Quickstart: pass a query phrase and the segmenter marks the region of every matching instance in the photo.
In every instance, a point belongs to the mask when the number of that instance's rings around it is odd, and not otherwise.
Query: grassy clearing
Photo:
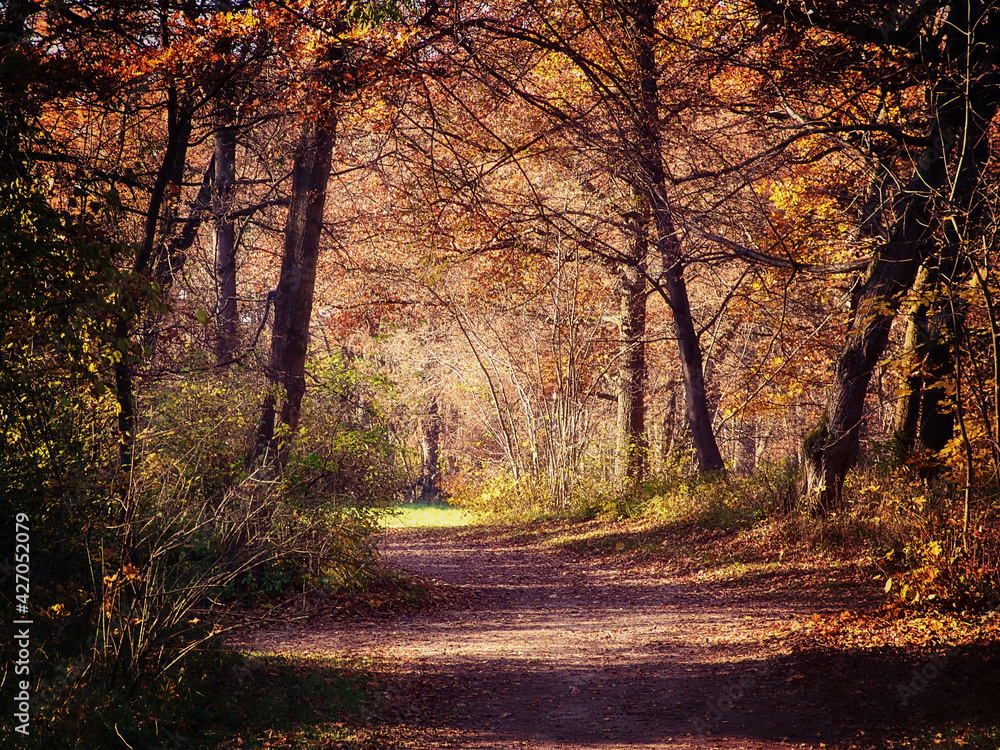
[[[472,523],[472,516],[463,509],[448,505],[437,505],[407,504],[397,508],[394,513],[386,518],[384,524],[385,528],[438,528],[467,526]]]

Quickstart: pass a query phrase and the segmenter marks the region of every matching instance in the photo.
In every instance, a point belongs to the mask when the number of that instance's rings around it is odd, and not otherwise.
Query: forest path
[[[402,529],[386,532],[381,542],[384,559],[395,567],[452,589],[461,603],[426,611],[358,620],[297,625],[256,635],[254,648],[302,654],[344,653],[372,657],[392,673],[399,688],[397,721],[369,747],[494,749],[739,748],[823,747],[866,735],[860,718],[850,712],[851,694],[863,693],[861,686],[825,670],[845,667],[803,662],[783,648],[774,626],[806,613],[838,611],[857,604],[845,601],[846,596],[797,577],[750,576],[730,585],[704,584],[670,574],[665,564],[636,567],[615,561],[587,559],[544,546],[492,539],[481,531]],[[893,700],[884,693],[874,703]]]

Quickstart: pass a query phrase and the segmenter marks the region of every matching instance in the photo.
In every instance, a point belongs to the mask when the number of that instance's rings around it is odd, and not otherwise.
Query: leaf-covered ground
[[[422,610],[349,619],[319,618],[246,636],[253,648],[302,655],[350,654],[381,665],[388,706],[342,746],[378,748],[674,748],[903,747],[996,747],[992,734],[1000,701],[1000,651],[996,644],[999,614],[948,616],[935,613],[901,613],[885,608],[870,575],[852,565],[801,551],[790,554],[755,546],[752,539],[695,531],[666,538],[657,529],[596,524],[541,527],[513,534],[487,529],[395,529],[385,533],[382,552],[387,562],[429,583],[435,604]]]

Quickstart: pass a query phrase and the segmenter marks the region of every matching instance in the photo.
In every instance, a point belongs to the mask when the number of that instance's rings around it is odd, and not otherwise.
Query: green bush
[[[508,521],[527,520],[540,517],[550,512],[551,499],[541,486],[530,477],[516,477],[506,469],[499,469],[495,474],[477,477],[461,486],[453,486],[451,490],[453,503],[487,521]]]
[[[86,690],[82,684],[63,689],[68,695],[57,705],[49,705],[32,723],[32,733],[24,744],[26,748],[74,747],[95,749],[112,747],[213,749],[223,746],[258,747],[315,747],[350,736],[353,727],[364,725],[374,713],[376,688],[364,665],[354,665],[338,659],[251,655],[206,649],[171,667],[160,681],[131,696],[119,690],[103,691]]]
[[[75,711],[92,711],[98,725],[106,717],[118,717],[121,728],[144,726],[138,717],[151,705],[164,706],[171,702],[170,681],[225,629],[232,610],[311,590],[360,591],[375,574],[372,536],[385,509],[398,498],[403,482],[398,447],[373,405],[348,420],[336,415],[320,397],[310,406],[303,434],[292,448],[287,470],[281,478],[245,472],[242,456],[260,398],[259,379],[249,371],[200,372],[148,382],[139,392],[137,413],[141,415],[134,468],[129,476],[118,472],[116,445],[99,429],[83,430],[79,424],[85,399],[106,424],[114,422],[113,400],[106,393],[96,400],[83,388],[78,398],[55,403],[70,414],[52,410],[49,434],[63,441],[60,475],[52,472],[38,481],[43,490],[33,507],[33,548],[58,552],[57,565],[34,567],[32,606],[40,608],[33,633],[39,714],[34,726],[43,744],[90,732]]]
[[[795,470],[791,463],[761,465],[751,476],[743,477],[728,475],[706,476],[695,474],[674,474],[663,479],[648,482],[645,491],[649,496],[644,509],[646,513],[666,523],[677,524],[691,523],[706,528],[732,529],[744,528],[762,523],[784,512],[794,492]]]

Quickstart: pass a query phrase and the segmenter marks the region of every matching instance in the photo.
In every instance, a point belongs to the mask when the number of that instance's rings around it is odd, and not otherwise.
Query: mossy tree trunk
[[[645,352],[646,313],[648,292],[646,276],[643,270],[648,252],[647,230],[648,212],[639,211],[630,216],[634,234],[625,261],[616,265],[620,304],[619,325],[619,356],[617,378],[617,433],[618,439],[616,474],[627,491],[635,488],[643,481],[648,449],[645,421],[645,405],[647,366]]]

